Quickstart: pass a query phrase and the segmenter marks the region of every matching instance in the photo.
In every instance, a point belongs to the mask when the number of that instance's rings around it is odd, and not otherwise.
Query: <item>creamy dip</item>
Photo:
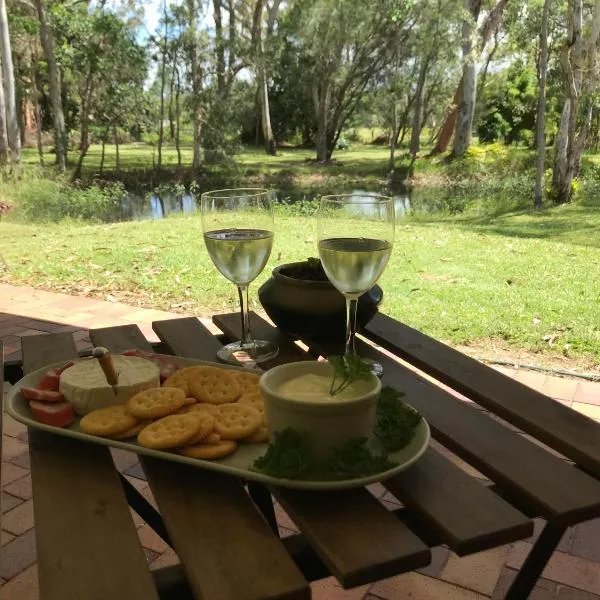
[[[279,386],[278,391],[281,395],[294,400],[312,402],[318,401],[327,402],[335,402],[354,399],[361,397],[364,393],[364,382],[356,382],[333,396],[329,393],[331,385],[331,377],[311,373],[299,376],[284,382]]]

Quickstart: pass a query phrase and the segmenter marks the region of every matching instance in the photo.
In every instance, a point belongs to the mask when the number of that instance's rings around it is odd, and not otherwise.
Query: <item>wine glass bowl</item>
[[[265,340],[253,340],[250,328],[248,309],[248,286],[263,270],[269,258],[273,242],[273,207],[272,194],[268,190],[257,188],[215,190],[201,195],[201,211],[205,245],[213,264],[222,275],[237,286],[241,309],[242,327],[241,340],[222,347],[217,354],[222,361],[233,364],[246,363],[260,363],[274,358],[279,351],[275,343]]]
[[[393,198],[376,194],[351,194],[322,197],[319,206],[317,227],[318,231],[318,249],[322,265],[328,278],[336,289],[345,296],[347,308],[347,329],[344,356],[356,354],[355,344],[357,299],[375,285],[382,274],[389,260],[393,246],[395,222],[394,203]],[[373,373],[382,374],[382,367],[373,362]]]

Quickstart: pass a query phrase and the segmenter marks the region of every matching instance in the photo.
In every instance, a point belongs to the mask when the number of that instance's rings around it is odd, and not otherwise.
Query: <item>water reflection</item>
[[[124,201],[121,210],[121,220],[144,220],[161,219],[173,214],[192,214],[200,211],[200,204],[192,194],[178,195],[163,194],[140,196],[129,195]],[[410,195],[406,193],[393,195],[397,217],[408,216],[412,211]],[[316,195],[302,194],[292,195],[287,193],[279,195],[277,200],[292,204],[299,201],[316,199]],[[356,197],[357,201],[362,197],[372,197],[377,193],[364,190],[353,190],[350,194]],[[368,207],[364,206],[364,210],[368,211]]]

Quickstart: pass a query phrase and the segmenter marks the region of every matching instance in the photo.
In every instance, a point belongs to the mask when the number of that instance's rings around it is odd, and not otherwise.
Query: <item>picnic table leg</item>
[[[131,508],[162,538],[165,543],[172,547],[170,538],[160,514],[140,493],[120,472],[119,477],[128,503]]]
[[[531,549],[525,561],[520,570],[517,574],[513,583],[505,596],[505,600],[522,600],[529,597],[530,594],[555,550],[560,542],[566,530],[565,527],[555,525],[548,522],[542,532],[538,539]]]
[[[266,520],[275,535],[279,538],[279,532],[271,494],[268,488],[263,484],[255,482],[248,482],[248,491],[250,496]]]

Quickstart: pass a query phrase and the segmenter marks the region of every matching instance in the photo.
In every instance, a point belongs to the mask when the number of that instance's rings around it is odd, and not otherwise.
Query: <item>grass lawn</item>
[[[393,256],[381,282],[385,292],[383,311],[439,338],[458,344],[498,341],[508,347],[584,360],[587,367],[598,364],[600,357],[600,307],[597,283],[600,277],[600,212],[596,205],[575,204],[534,214],[517,213],[491,218],[482,217],[409,221],[399,223]],[[0,222],[0,252],[6,264],[0,263],[1,281],[101,297],[113,296],[128,303],[206,314],[236,308],[236,290],[216,272],[204,248],[199,217],[173,217],[165,220],[89,226],[68,224],[36,225]],[[250,290],[257,309],[256,290],[274,265],[316,255],[315,222],[311,217],[281,216],[277,218],[274,250],[266,270]]]

